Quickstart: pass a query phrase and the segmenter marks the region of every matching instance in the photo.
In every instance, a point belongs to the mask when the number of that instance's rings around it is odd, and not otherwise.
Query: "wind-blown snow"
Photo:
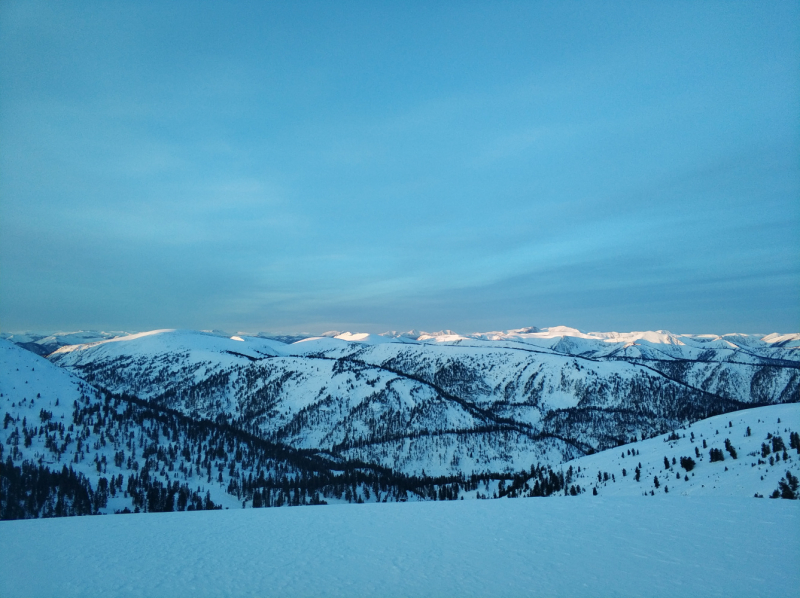
[[[609,498],[586,496],[571,500],[535,499],[393,504],[71,518],[0,522],[5,551],[0,552],[0,595],[7,598],[140,596],[201,597],[248,596],[387,597],[402,596],[551,596],[555,597],[626,596],[791,596],[800,586],[800,506],[794,501],[680,498],[671,499]]]

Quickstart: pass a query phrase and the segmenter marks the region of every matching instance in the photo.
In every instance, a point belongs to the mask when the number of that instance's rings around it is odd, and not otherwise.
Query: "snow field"
[[[800,504],[794,501],[684,497],[645,499],[638,497],[603,498],[585,495],[572,500],[532,499],[364,505],[69,518],[1,522],[0,531],[5,549],[0,554],[0,595],[7,597],[134,597],[315,596],[319,597],[470,596],[552,596],[556,597],[625,596],[796,596],[800,587]]]

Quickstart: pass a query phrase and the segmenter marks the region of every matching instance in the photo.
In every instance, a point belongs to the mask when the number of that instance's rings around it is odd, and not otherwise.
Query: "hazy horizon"
[[[312,337],[325,335],[350,333],[354,334],[365,333],[378,335],[396,333],[416,332],[422,334],[436,334],[449,331],[461,335],[465,335],[523,330],[527,328],[535,328],[539,330],[552,330],[556,328],[569,328],[586,334],[615,332],[620,333],[653,332],[666,332],[677,335],[712,335],[741,334],[767,336],[773,334],[787,335],[800,334],[800,331],[792,330],[748,331],[737,330],[721,331],[698,331],[657,329],[617,330],[593,328],[577,328],[564,323],[546,326],[522,326],[502,329],[498,328],[489,328],[480,330],[439,328],[423,329],[416,327],[398,329],[360,328],[356,327],[308,330],[292,329],[268,330],[243,329],[197,328],[192,329],[184,328],[127,329],[119,328],[89,329],[40,329],[0,330],[1,334],[16,335],[63,335],[84,332],[122,333],[132,335],[157,331],[192,331],[224,336],[243,335],[253,336],[261,334],[279,336],[301,336]]]

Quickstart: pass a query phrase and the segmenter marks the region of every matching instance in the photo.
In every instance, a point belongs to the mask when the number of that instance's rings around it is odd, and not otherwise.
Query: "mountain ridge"
[[[680,344],[612,338],[614,342],[566,336],[536,337],[531,341],[438,338],[419,341],[344,333],[333,336],[308,338],[289,345],[262,337],[238,336],[234,339],[190,331],[164,331],[58,349],[48,359],[111,393],[129,393],[193,417],[224,418],[268,439],[305,450],[322,450],[414,474],[424,471],[444,475],[513,469],[525,462],[557,463],[637,437],[651,436],[711,415],[748,407],[797,401],[800,385],[796,346],[780,337],[781,347],[749,338],[745,348],[684,337]]]

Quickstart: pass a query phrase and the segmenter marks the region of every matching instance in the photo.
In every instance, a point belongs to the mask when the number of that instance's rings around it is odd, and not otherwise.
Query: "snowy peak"
[[[415,329],[403,332],[393,331],[387,331],[380,334],[382,336],[389,338],[402,339],[417,340],[423,333]]]
[[[572,355],[594,358],[656,358],[706,360],[712,352],[745,361],[756,359],[800,361],[800,333],[744,334],[676,334],[665,330],[622,332],[587,332],[567,326],[541,327],[530,326],[516,329],[462,334],[448,329],[430,332],[413,329],[408,331],[389,331],[378,334],[364,332],[331,330],[318,335],[275,335],[260,333],[237,332],[235,337],[245,339],[261,339],[288,344],[315,339],[326,338],[361,344],[372,345],[388,342],[431,344],[460,344],[472,342],[493,343],[518,343]],[[117,332],[87,331],[48,334],[40,333],[3,333],[0,337],[5,338],[40,355],[46,355],[54,352],[63,353],[109,342],[125,342],[148,336],[176,332],[170,328],[132,334]],[[182,332],[226,339],[234,338],[229,334],[218,330]],[[279,354],[283,351],[272,346]]]
[[[469,339],[469,336],[463,336],[451,330],[442,330],[435,332],[423,332],[417,340],[421,342],[450,343],[458,342]]]
[[[87,357],[91,359],[110,358],[135,354],[144,357],[153,357],[159,355],[184,355],[191,361],[244,359],[260,359],[281,354],[284,346],[282,342],[256,337],[236,337],[228,338],[205,332],[165,329],[139,333],[86,344],[74,345],[62,347],[48,357],[58,365],[73,366],[80,363]]]
[[[376,344],[389,342],[393,342],[393,339],[388,338],[381,335],[377,335],[368,333],[356,333],[344,332],[334,337],[336,339],[359,343],[370,344]]]
[[[796,348],[800,348],[800,333],[784,334],[773,333],[762,337],[762,342],[768,343],[776,346],[780,346]]]
[[[514,340],[576,338],[603,341],[609,343],[629,343],[643,340],[652,343],[675,344],[682,344],[679,336],[663,330],[653,331],[639,331],[623,333],[617,332],[586,332],[566,326],[557,326],[541,329],[534,327],[525,328],[500,332],[476,333],[470,336],[476,338],[484,338],[488,340]]]
[[[171,332],[175,331],[172,329],[162,329],[121,336],[103,340],[99,340],[91,342],[68,345],[64,345],[54,352],[54,356],[65,353],[83,350],[87,348],[105,344],[112,342],[128,342],[145,337]]]
[[[73,332],[56,332],[38,333],[34,332],[14,333],[0,333],[0,338],[8,340],[38,355],[47,355],[63,346],[79,344],[86,344],[128,335],[130,332],[114,331],[77,331]]]

